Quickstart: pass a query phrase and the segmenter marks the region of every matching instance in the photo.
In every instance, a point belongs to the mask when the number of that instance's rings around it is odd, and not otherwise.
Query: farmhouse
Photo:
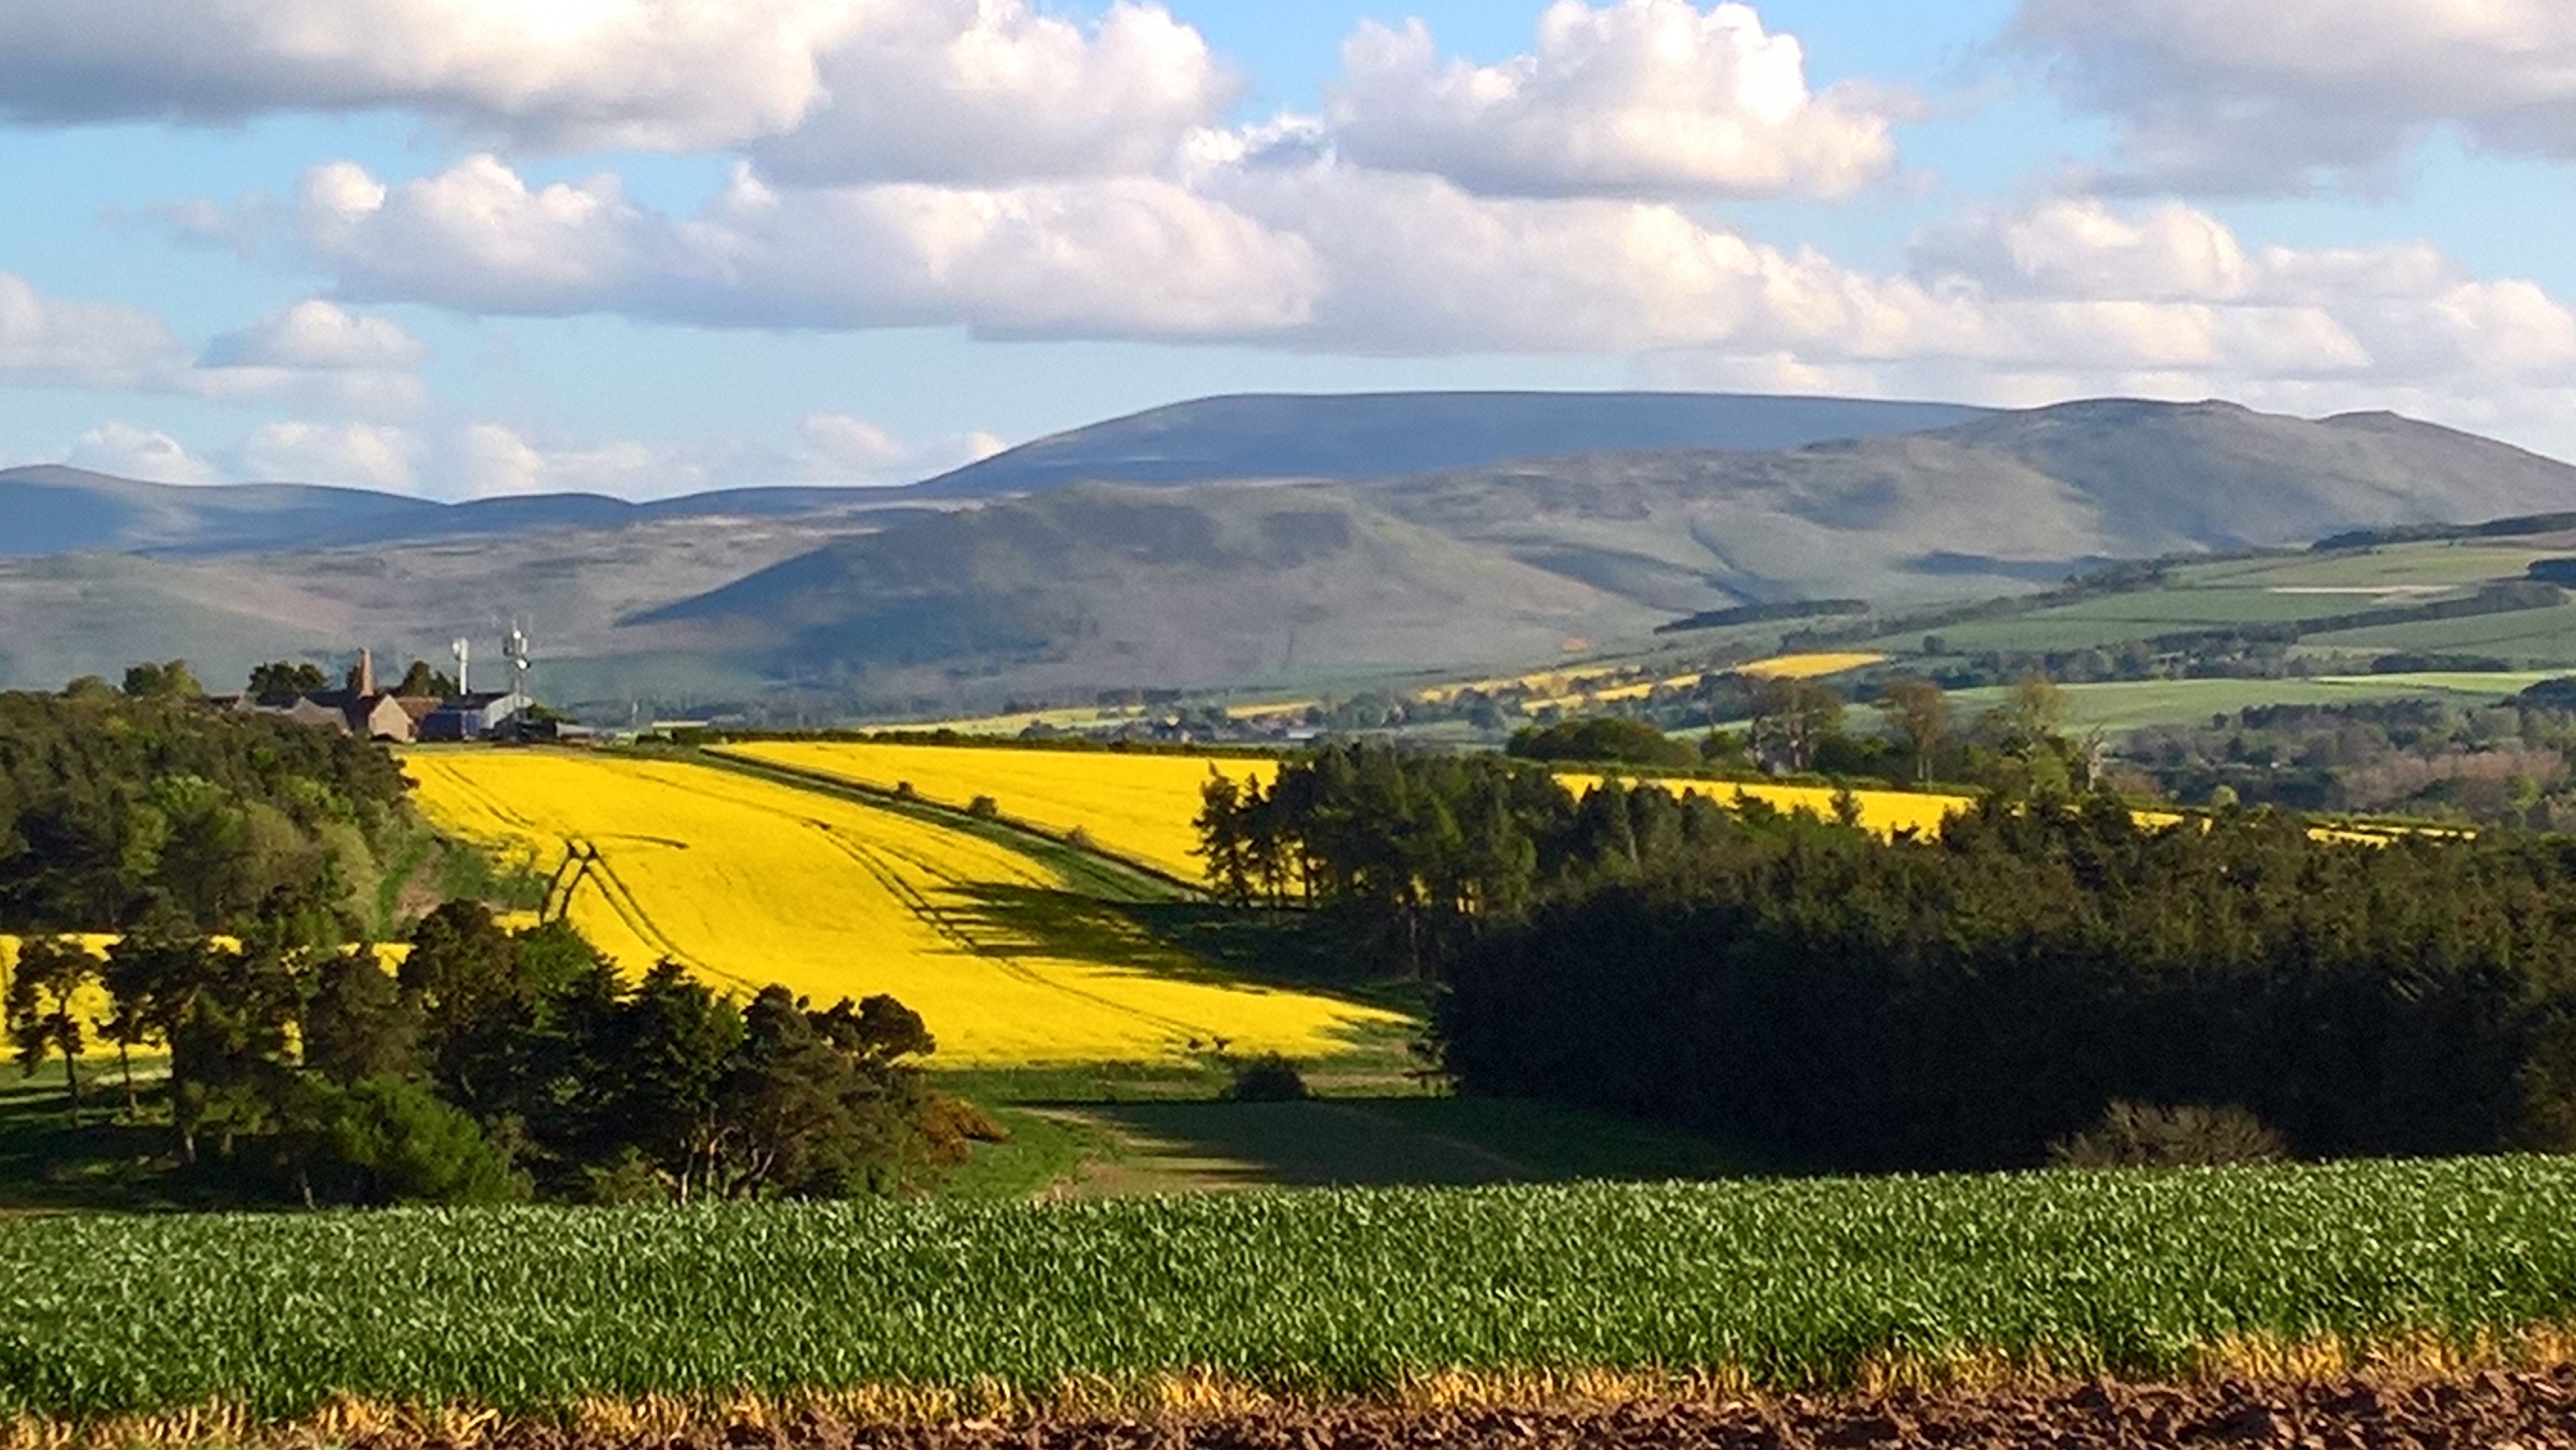
[[[362,650],[348,689],[268,698],[244,694],[216,697],[209,701],[220,708],[277,715],[303,725],[332,729],[387,743],[407,744],[425,740],[463,741],[487,739],[505,733],[512,722],[523,719],[536,702],[518,692],[487,692],[447,698],[402,696],[378,689],[372,654]]]

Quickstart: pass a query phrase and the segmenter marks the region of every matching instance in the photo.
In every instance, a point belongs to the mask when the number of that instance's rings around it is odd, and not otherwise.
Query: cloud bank
[[[2434,128],[2453,124],[2478,146],[2507,153],[2576,160],[2576,9],[2555,0],[2271,0],[2251,5],[2225,0],[2025,0],[2009,31],[2007,43],[2042,60],[2059,94],[2078,111],[2107,116],[2121,129],[2111,178],[2131,188],[2181,188],[2212,192],[2300,192],[2335,186],[2383,187]]]

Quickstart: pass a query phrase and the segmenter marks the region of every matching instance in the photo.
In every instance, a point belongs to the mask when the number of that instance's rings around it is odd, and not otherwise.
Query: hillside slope
[[[2350,525],[2496,516],[2576,506],[2576,468],[2452,430],[2378,417],[2305,422],[2218,403],[2183,405],[2106,401],[1990,416],[1941,432],[1821,444],[1782,452],[1686,451],[1597,453],[1395,479],[1261,488],[1075,486],[844,540],[706,595],[638,615],[639,624],[686,624],[804,680],[903,675],[913,687],[983,675],[1031,688],[1086,683],[1212,684],[1294,679],[1301,669],[1437,665],[1548,654],[1561,640],[1630,634],[1665,616],[1735,603],[1852,596],[1899,602],[2021,591],[2103,559],[2302,542]]]
[[[1814,397],[1660,393],[1437,392],[1340,395],[1234,395],[1175,404],[1042,438],[918,485],[918,493],[934,497],[995,497],[1089,481],[1164,485],[1236,480],[1346,480],[1492,465],[1508,460],[1618,449],[1784,449],[1834,439],[1884,436],[1948,427],[1985,415],[1985,410],[1950,404]]]
[[[450,638],[492,639],[514,619],[533,628],[552,698],[596,705],[639,697],[690,710],[784,692],[832,701],[900,698],[971,709],[1011,696],[1143,685],[1305,688],[1376,672],[1548,659],[1569,642],[1628,638],[1678,614],[1743,603],[1848,596],[1898,603],[2023,591],[2102,559],[2301,542],[2346,529],[2576,509],[2576,468],[2467,434],[2379,414],[2303,422],[2218,403],[2180,405],[2108,400],[1985,415],[1942,430],[1766,450],[1614,450],[1375,479],[1271,484],[1071,484],[1009,499],[932,501],[916,490],[870,491],[856,502],[778,490],[638,506],[590,499],[580,528],[535,499],[367,518],[368,504],[326,491],[165,490],[235,507],[233,528],[301,510],[360,510],[330,526],[393,540],[151,559],[101,555],[0,563],[0,683],[41,684],[184,652],[224,679],[259,659],[355,650],[438,658]]]
[[[1358,667],[1424,666],[1552,652],[1567,638],[1642,631],[1662,617],[1655,607],[1443,535],[1368,505],[1349,486],[1150,488],[1085,484],[837,542],[708,594],[635,616],[638,627],[684,628],[805,684],[830,685],[889,675],[920,691],[961,675],[1001,672],[1018,689],[1087,685],[1204,685]]]

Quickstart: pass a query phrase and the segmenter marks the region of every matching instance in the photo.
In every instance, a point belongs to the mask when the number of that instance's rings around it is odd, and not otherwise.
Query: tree
[[[452,678],[434,669],[426,661],[414,659],[392,692],[398,696],[408,698],[448,698],[458,694],[458,687]]]
[[[1699,757],[1695,745],[1674,740],[1648,722],[1616,716],[1602,716],[1563,721],[1544,727],[1525,727],[1511,735],[1505,752],[1513,757],[1536,760],[1621,763],[1645,766],[1677,766],[1691,764]]]
[[[405,1203],[488,1204],[524,1201],[530,1186],[470,1115],[441,1099],[425,1084],[398,1076],[371,1076],[349,1084],[311,1083],[300,1093],[289,1116],[288,1158],[307,1206],[322,1200],[374,1205]]]
[[[187,1000],[212,971],[202,960],[211,947],[203,941],[189,939],[171,920],[162,917],[128,932],[110,947],[100,976],[113,1008],[102,1028],[118,1048],[128,1116],[137,1110],[131,1059],[132,1048],[156,1041],[167,1043]]]
[[[273,1127],[286,1084],[294,1077],[289,1051],[299,1009],[299,955],[273,946],[245,944],[239,951],[207,946],[194,962],[205,975],[183,992],[167,1036],[170,1051],[173,1115],[184,1159],[196,1161],[201,1138],[210,1131],[217,1135],[219,1155],[230,1159],[239,1140]]]
[[[653,1163],[683,1204],[713,1176],[724,1142],[718,1102],[731,1057],[745,1030],[741,1012],[709,987],[691,978],[682,965],[666,959],[650,970],[608,1023],[612,1059],[621,1069],[610,1106],[626,1142]]]
[[[146,662],[132,666],[124,673],[122,691],[127,697],[139,699],[195,699],[206,694],[185,660],[175,659],[161,663]]]
[[[255,666],[248,677],[248,692],[257,699],[272,700],[322,693],[329,689],[328,678],[319,667],[309,662],[272,661]]]
[[[820,1013],[782,987],[772,986],[757,994],[743,1014],[743,1036],[729,1058],[717,1106],[725,1146],[712,1184],[729,1196],[846,1196],[897,1185],[923,1139],[923,1121],[933,1099],[904,1058],[933,1052],[935,1044],[920,1017],[890,996],[874,996],[854,1005],[847,997]]]
[[[1953,714],[1947,696],[1937,683],[1908,675],[1891,680],[1885,686],[1879,708],[1887,724],[1904,743],[1915,764],[1917,782],[1929,783],[1936,755],[1949,736]]]
[[[1770,744],[1793,772],[1806,770],[1824,739],[1841,732],[1845,701],[1836,691],[1815,681],[1784,677],[1764,679],[1755,689],[1753,730],[1757,744]]]
[[[17,966],[11,975],[6,1000],[7,1029],[23,1072],[32,1077],[50,1055],[61,1055],[70,1121],[77,1128],[81,1121],[82,1090],[76,1065],[88,1039],[79,998],[99,981],[100,960],[78,942],[68,938],[34,938],[21,944]]]
[[[869,1168],[894,1157],[893,1125],[879,1109],[881,1096],[861,1074],[849,1053],[836,1050],[801,1002],[782,987],[771,986],[757,995],[744,1013],[744,1035],[729,1064],[717,1108],[728,1129],[721,1180],[728,1196],[840,1195],[866,1183]]]
[[[1245,792],[1247,787],[1257,799],[1260,788],[1257,778],[1239,784],[1211,765],[1209,779],[1201,784],[1202,808],[1194,822],[1200,842],[1194,853],[1205,859],[1204,876],[1220,900],[1237,907],[1249,906],[1253,897],[1254,859],[1245,826]]]
[[[305,1067],[336,1084],[351,1088],[368,1079],[416,1077],[421,1065],[422,1012],[419,1003],[404,992],[371,951],[352,950],[335,955],[323,964],[303,1016],[302,1057]]]
[[[2064,719],[2065,697],[2063,690],[2045,675],[2029,674],[2017,681],[2006,709],[2008,726],[2018,741],[2035,742],[2054,735]]]

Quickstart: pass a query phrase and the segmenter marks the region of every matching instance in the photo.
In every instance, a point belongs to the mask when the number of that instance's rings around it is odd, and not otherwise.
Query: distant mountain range
[[[1860,401],[1616,394],[1210,399],[1062,434],[910,489],[753,490],[640,505],[576,495],[444,505],[333,488],[170,489],[56,469],[0,472],[0,555],[53,555],[0,562],[0,682],[45,684],[141,658],[187,655],[221,679],[269,656],[418,653],[522,619],[537,631],[555,698],[591,704],[640,696],[683,709],[784,693],[987,703],[1003,696],[1136,684],[1269,686],[1549,656],[1568,641],[1625,638],[1688,611],[1824,596],[1910,601],[2024,590],[2101,559],[2300,542],[2347,529],[2576,509],[2576,469],[2493,441],[2380,413],[2304,421],[2225,405],[2102,400],[2013,412]]]
[[[608,529],[665,518],[726,517],[804,517],[899,507],[901,490],[852,487],[778,487],[725,490],[642,504],[588,493],[511,496],[452,503],[350,488],[284,483],[223,486],[177,486],[124,479],[63,466],[41,465],[0,471],[0,558],[94,551],[197,555],[507,535],[534,529]]]

